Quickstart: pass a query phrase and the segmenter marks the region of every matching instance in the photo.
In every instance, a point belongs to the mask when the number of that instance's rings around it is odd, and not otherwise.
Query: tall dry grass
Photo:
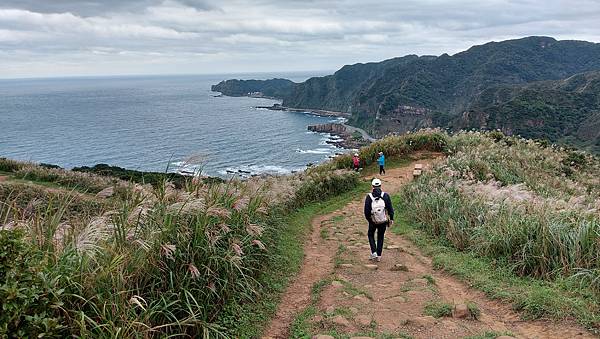
[[[599,193],[600,161],[592,155],[554,147],[549,147],[534,141],[504,136],[497,133],[463,132],[449,138],[450,155],[445,162],[404,189],[401,196],[404,211],[424,229],[434,236],[444,239],[458,249],[508,262],[516,273],[546,279],[561,277],[579,279],[600,293],[600,197]]]
[[[293,176],[220,183],[189,179],[181,190],[168,181],[154,187],[119,184],[119,194],[103,200],[75,191],[65,194],[26,185],[0,184],[0,190],[5,189],[0,207],[0,263],[9,256],[29,257],[27,274],[21,274],[23,267],[6,264],[0,265],[0,277],[12,276],[0,282],[0,306],[13,311],[0,317],[0,336],[16,333],[26,337],[42,336],[53,337],[77,336],[86,337],[138,337],[142,338],[172,336],[205,337],[228,337],[228,329],[222,326],[220,316],[231,302],[249,303],[260,295],[261,287],[256,278],[264,269],[277,242],[278,223],[271,220],[309,202],[353,188],[358,182],[358,176],[350,171],[313,170]],[[90,193],[106,186],[105,178],[37,168],[28,165],[13,172],[70,187],[85,186]],[[25,287],[29,300],[46,298],[43,304],[10,298],[13,286],[28,286],[32,285],[44,285],[44,290]],[[97,209],[79,206],[84,199],[96,201],[103,207]],[[76,218],[70,217],[76,204]]]

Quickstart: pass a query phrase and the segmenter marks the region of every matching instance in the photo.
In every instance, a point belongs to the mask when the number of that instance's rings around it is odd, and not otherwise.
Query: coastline
[[[277,111],[285,111],[301,113],[306,113],[324,117],[338,117],[349,118],[351,115],[351,113],[334,111],[316,109],[304,108],[295,108],[283,106],[279,104],[275,104],[271,106],[255,106],[255,108],[261,109],[265,109]]]
[[[339,147],[345,149],[356,149],[369,144],[377,139],[371,136],[364,130],[360,128],[348,125],[344,122],[340,123],[332,123],[317,125],[312,125],[308,126],[308,130],[314,132],[331,134],[342,139],[342,142],[330,142],[330,144],[334,144]],[[325,117],[334,117],[348,119],[352,113],[315,109],[294,108],[283,106],[280,104],[274,104],[271,106],[254,106],[258,109],[262,109],[300,113],[305,113]]]

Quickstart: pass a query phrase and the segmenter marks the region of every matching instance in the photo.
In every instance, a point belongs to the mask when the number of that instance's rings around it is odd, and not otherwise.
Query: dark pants
[[[383,248],[384,239],[384,235],[388,224],[387,223],[383,224],[376,225],[376,224],[369,223],[368,236],[371,252],[372,253],[376,252],[378,256],[381,256]],[[374,234],[377,229],[377,243],[375,243]]]
[[[379,172],[380,176],[381,174],[385,174],[385,172],[384,165],[380,165],[379,168]]]

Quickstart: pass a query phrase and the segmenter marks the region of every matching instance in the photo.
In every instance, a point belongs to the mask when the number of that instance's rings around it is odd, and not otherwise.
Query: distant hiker
[[[355,153],[352,158],[353,164],[353,169],[357,172],[359,171],[360,165],[360,159],[358,153]]]
[[[381,180],[376,178],[372,180],[372,192],[366,196],[364,207],[364,214],[369,224],[368,229],[368,236],[371,252],[369,260],[374,260],[381,261],[384,239],[386,228],[393,224],[394,216],[394,211],[391,199],[389,195],[381,190]],[[377,242],[375,242],[375,231],[377,231]]]
[[[385,161],[385,157],[383,153],[384,152],[379,152],[378,165],[379,163],[379,173],[380,175],[385,174],[385,168],[384,170]]]

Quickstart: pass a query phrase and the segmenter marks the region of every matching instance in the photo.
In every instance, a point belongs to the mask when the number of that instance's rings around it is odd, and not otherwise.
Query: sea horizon
[[[335,119],[300,113],[260,110],[255,106],[268,106],[281,101],[263,98],[233,97],[217,97],[216,92],[211,92],[210,86],[231,75],[154,75],[48,78],[0,80],[0,125],[8,126],[0,141],[0,156],[19,160],[54,164],[68,169],[81,166],[91,166],[101,163],[142,171],[192,171],[202,168],[207,175],[226,177],[236,172],[249,175],[264,174],[287,174],[305,169],[307,164],[317,164],[344,150],[332,145],[336,138],[326,134],[317,134],[307,131],[307,125],[331,122]],[[266,73],[237,74],[238,78],[258,78],[278,75],[300,81],[313,75],[293,72],[284,74]],[[200,165],[187,163],[187,158],[202,158]]]

